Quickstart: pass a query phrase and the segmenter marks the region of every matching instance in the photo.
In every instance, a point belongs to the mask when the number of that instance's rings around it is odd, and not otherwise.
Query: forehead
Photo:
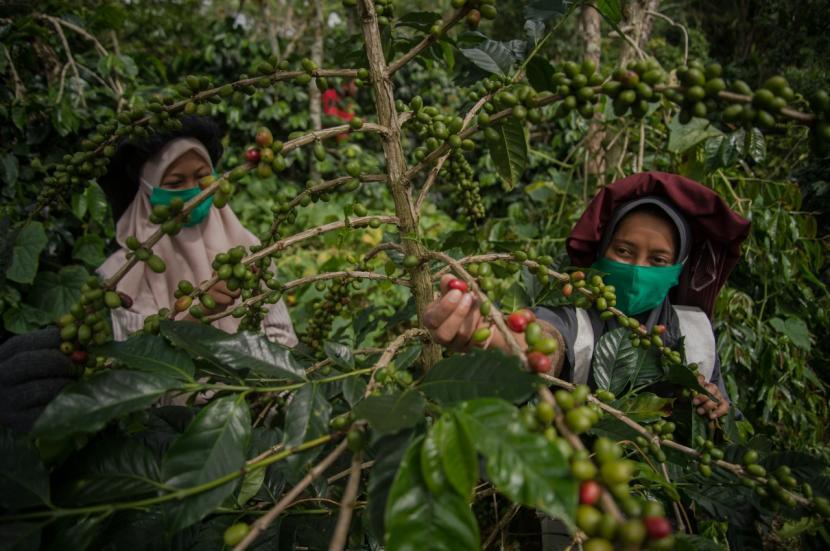
[[[645,212],[633,212],[625,217],[616,228],[613,239],[647,239],[650,243],[667,245],[674,249],[675,247],[675,228],[671,222],[661,217]]]
[[[197,170],[204,167],[209,167],[208,162],[199,154],[195,150],[191,150],[184,153],[172,162],[165,171],[164,176],[180,171],[185,172]]]

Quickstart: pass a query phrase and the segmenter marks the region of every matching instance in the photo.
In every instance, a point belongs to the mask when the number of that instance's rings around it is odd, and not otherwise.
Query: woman
[[[577,266],[591,266],[606,274],[605,282],[615,286],[619,310],[639,320],[649,331],[657,324],[665,325],[664,344],[673,347],[684,336],[687,361],[698,363],[701,381],[714,400],[703,394],[694,398],[698,413],[713,420],[728,413],[729,403],[722,377],[710,320],[717,295],[740,256],[740,244],[748,235],[750,223],[732,212],[719,196],[708,188],[684,177],[665,173],[651,172],[633,175],[603,188],[590,203],[566,241],[571,263]],[[536,314],[545,329],[561,343],[552,360],[555,374],[578,383],[593,383],[591,367],[595,344],[603,334],[618,327],[616,319],[601,320],[597,311],[565,306],[553,308],[537,307]],[[428,307],[424,321],[435,339],[456,349],[465,349],[470,345],[473,332],[483,323],[473,294],[447,289],[452,276],[445,276],[441,283],[443,296]],[[491,344],[507,351],[511,349],[497,331]],[[515,334],[522,348],[526,348],[522,334]]]
[[[116,224],[116,240],[122,248],[110,256],[98,270],[101,277],[110,278],[126,262],[128,251],[125,240],[132,235],[143,242],[160,228],[148,220],[155,205],[168,205],[175,197],[187,201],[199,193],[198,181],[214,172],[214,166],[222,155],[221,134],[216,124],[209,119],[198,117],[183,118],[181,131],[157,133],[144,141],[122,143],[111,162],[108,172],[100,182],[111,204]],[[130,309],[120,308],[113,311],[112,321],[114,340],[125,340],[130,333],[142,329],[144,318],[174,304],[174,294],[180,280],[187,280],[196,285],[214,276],[212,263],[216,255],[239,245],[249,246],[259,244],[258,239],[243,226],[230,208],[215,208],[210,198],[195,208],[179,233],[165,236],[153,247],[153,252],[164,260],[167,268],[163,273],[155,273],[144,263],[138,263],[118,282],[117,289],[134,299]],[[270,340],[290,347],[296,345],[298,341],[284,303],[280,301],[271,305],[262,325],[265,335]],[[233,292],[221,281],[207,291],[216,301],[215,313],[233,307],[240,292]],[[213,322],[214,326],[231,333],[237,330],[240,320],[230,315]]]

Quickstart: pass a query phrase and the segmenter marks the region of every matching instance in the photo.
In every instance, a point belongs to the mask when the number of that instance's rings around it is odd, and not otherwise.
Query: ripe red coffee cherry
[[[650,517],[645,517],[643,520],[649,539],[661,539],[666,537],[671,534],[672,529],[670,524],[666,517],[660,516],[654,516]]]
[[[71,355],[71,359],[74,364],[78,365],[82,365],[86,364],[88,357],[87,352],[80,350],[75,350]]]
[[[507,324],[510,329],[515,332],[522,333],[524,332],[530,320],[527,317],[522,311],[517,311],[510,314],[507,319]]]
[[[546,373],[550,371],[552,367],[551,359],[546,355],[540,352],[531,352],[527,354],[528,364],[532,371],[539,373]]]
[[[586,480],[581,483],[579,493],[579,503],[586,505],[593,505],[598,502],[602,492],[601,486],[595,480]]]
[[[462,293],[468,291],[468,286],[466,282],[462,280],[458,279],[452,279],[448,284],[449,289],[455,289],[461,291]]]
[[[252,147],[247,150],[245,154],[246,160],[251,163],[258,163],[260,159],[260,153],[258,149]]]

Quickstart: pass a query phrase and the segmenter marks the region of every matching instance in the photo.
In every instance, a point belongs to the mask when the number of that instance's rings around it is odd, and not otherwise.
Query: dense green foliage
[[[389,281],[352,281],[346,291],[321,282],[285,292],[303,346],[292,353],[247,334],[228,336],[199,325],[162,322],[160,335],[146,334],[97,350],[125,368],[93,373],[50,408],[36,426],[37,445],[2,435],[1,455],[32,459],[3,467],[3,495],[21,494],[21,501],[1,503],[5,510],[32,517],[0,523],[0,532],[22,537],[19,548],[38,548],[39,539],[55,548],[165,548],[151,537],[170,535],[174,545],[218,544],[224,529],[241,518],[253,519],[295,484],[356,416],[371,426],[368,454],[376,460],[350,536],[356,547],[386,538],[391,548],[447,543],[474,549],[495,524],[478,522],[467,501],[480,477],[474,450],[486,458],[488,480],[509,501],[574,521],[577,485],[570,477],[569,458],[515,407],[533,397],[536,380],[499,354],[473,354],[462,364],[450,357],[424,374],[420,343],[405,343],[392,364],[376,373],[384,392],[362,399],[377,351],[417,321],[410,291]],[[418,239],[426,248],[455,256],[519,250],[553,258],[552,270],[565,271],[564,238],[599,184],[641,170],[665,170],[687,175],[711,187],[754,225],[742,260],[719,299],[715,316],[719,352],[731,397],[745,418],[711,435],[690,411],[675,410],[678,439],[689,445],[697,434],[713,438],[735,464],[749,447],[761,451],[768,471],[786,464],[819,495],[830,495],[827,469],[830,297],[827,285],[827,159],[811,151],[808,128],[779,117],[771,130],[682,116],[668,98],[652,104],[643,119],[619,113],[604,98],[597,106],[608,146],[606,173],[588,171],[585,117],[554,104],[542,107],[525,144],[524,124],[513,117],[498,125],[504,148],[476,133],[476,154],[455,154],[425,202]],[[99,186],[89,177],[72,181],[68,192],[42,198],[49,169],[118,114],[146,107],[157,93],[169,93],[189,74],[208,75],[216,86],[256,73],[258,64],[291,48],[290,69],[309,53],[309,36],[278,40],[276,53],[268,40],[269,14],[258,1],[236,9],[193,2],[87,3],[52,1],[37,6],[38,12],[2,13],[0,176],[3,180],[0,307],[4,334],[22,333],[54,322],[77,302],[87,277],[114,248],[112,220]],[[527,65],[528,80],[539,92],[549,84],[539,80],[565,60],[580,58],[579,29],[559,2],[505,3],[496,22],[450,33],[393,76],[396,97],[409,110],[416,95],[444,116],[464,115],[474,102],[475,83],[491,71],[513,76],[546,34],[552,32]],[[667,449],[672,485],[639,454],[635,488],[648,497],[697,504],[696,531],[714,545],[756,548],[760,544],[809,547],[829,540],[821,519],[811,513],[763,503],[724,469],[707,479],[692,458]],[[811,65],[799,57],[804,50],[828,51],[810,11],[787,17],[797,8],[784,2],[777,17],[767,9],[742,22],[753,30],[729,34],[711,9],[693,4],[668,15],[689,25],[692,54],[758,86],[774,71],[787,75],[797,92],[789,105],[810,113],[806,94],[826,86],[826,55]],[[370,132],[351,132],[346,140],[327,139],[321,161],[303,147],[286,154],[287,168],[264,178],[253,170],[239,180],[230,203],[245,225],[267,242],[276,210],[308,187],[312,165],[325,181],[342,175],[355,160],[362,174],[384,174],[387,168],[380,139]],[[307,87],[287,79],[258,89],[252,95],[201,105],[227,128],[222,171],[239,166],[259,127],[266,126],[281,140],[310,129]],[[379,243],[403,243],[405,236],[388,226],[330,232],[280,254],[279,281],[357,267],[403,278],[409,273],[402,253],[391,249],[367,261],[360,256]],[[295,506],[256,541],[325,547],[331,537],[344,480],[315,483],[308,495],[325,500]],[[361,203],[372,215],[395,212],[392,197],[384,182],[364,182],[357,190],[324,197],[283,220],[278,237],[342,219]],[[505,311],[560,300],[559,287],[512,263],[496,263],[479,281]],[[397,59],[427,34],[445,6],[394,4],[392,24],[381,31],[387,60]],[[325,67],[366,67],[357,12],[338,3],[326,7],[341,17],[325,33]],[[676,28],[658,20],[647,49],[667,70],[683,63],[682,39]],[[615,406],[643,424],[663,418],[661,398],[620,386]],[[605,375],[650,361],[652,376],[630,381],[642,384],[679,377],[674,370],[631,348],[624,362],[618,345],[607,361]],[[149,407],[169,390],[226,390],[204,407]],[[404,127],[404,149],[410,166],[418,163],[429,135],[411,123]],[[636,436],[607,415],[590,433],[625,440]],[[377,120],[368,82],[358,90],[355,109],[367,122]],[[601,67],[610,75],[621,40],[605,37]],[[320,311],[334,295],[346,299],[323,324]],[[701,548],[699,536],[678,537],[678,546]],[[292,454],[267,456],[257,457],[280,442]],[[487,216],[469,216],[477,195]],[[339,416],[350,417],[333,434],[328,423]],[[308,17],[306,4],[296,3],[296,19]],[[620,23],[606,12],[605,31]],[[798,30],[798,41],[775,41]],[[303,372],[326,357],[328,365]]]

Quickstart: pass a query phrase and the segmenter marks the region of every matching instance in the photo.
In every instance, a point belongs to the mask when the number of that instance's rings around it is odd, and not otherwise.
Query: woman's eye
[[[628,249],[624,248],[618,248],[616,253],[622,256],[628,255],[630,251]]]

